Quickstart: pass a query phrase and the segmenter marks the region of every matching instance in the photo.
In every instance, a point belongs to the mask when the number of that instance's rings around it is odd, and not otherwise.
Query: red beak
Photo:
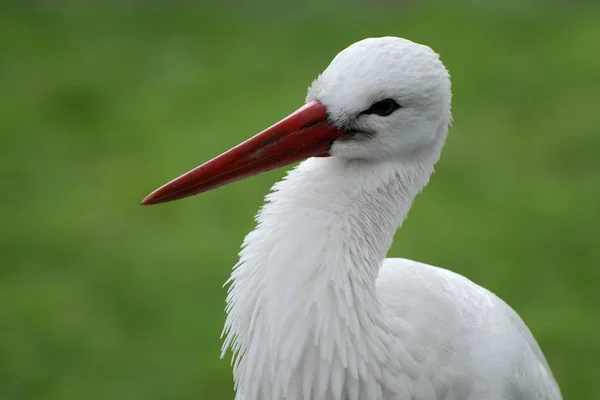
[[[345,133],[327,121],[327,110],[325,106],[315,101],[305,105],[281,121],[253,137],[211,160],[179,177],[156,190],[149,195],[142,201],[143,206],[167,202],[183,198],[211,190],[226,184],[251,176],[316,156],[326,156],[333,141]]]

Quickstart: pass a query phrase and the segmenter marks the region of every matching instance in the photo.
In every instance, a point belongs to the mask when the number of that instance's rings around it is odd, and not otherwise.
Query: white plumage
[[[246,237],[238,263],[231,277],[228,300],[225,349],[230,346],[239,354],[234,371],[237,390],[246,400],[263,399],[412,399],[416,400],[453,399],[561,399],[560,393],[543,355],[527,327],[508,305],[485,289],[450,271],[403,259],[385,259],[394,234],[406,216],[414,198],[427,183],[442,146],[450,120],[450,82],[446,70],[431,49],[398,38],[365,39],[342,52],[310,88],[307,101],[320,100],[329,110],[330,118],[344,126],[355,123],[361,131],[376,132],[380,138],[357,138],[333,144],[332,157],[307,159],[274,187],[257,219],[258,227]],[[371,116],[353,122],[350,118],[382,98],[394,98],[403,107],[388,117]]]
[[[235,385],[238,400],[393,400],[498,400],[502,399],[559,400],[562,396],[539,346],[521,319],[507,304],[487,290],[450,271],[404,259],[385,259],[396,229],[402,224],[415,197],[426,185],[441,152],[451,120],[450,108],[451,96],[449,74],[432,49],[397,37],[361,40],[340,53],[309,89],[307,103],[318,102],[327,108],[328,120],[345,134],[331,144],[328,158],[308,158],[276,185],[257,217],[258,227],[245,238],[239,261],[230,277],[223,352],[233,348]],[[385,99],[392,99],[401,108],[369,112],[372,106]]]

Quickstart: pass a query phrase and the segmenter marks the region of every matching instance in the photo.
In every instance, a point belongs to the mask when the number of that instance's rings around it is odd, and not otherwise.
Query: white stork
[[[237,399],[252,400],[334,400],[452,400],[561,400],[561,393],[539,346],[521,318],[501,299],[466,278],[451,271],[405,259],[385,258],[395,233],[404,220],[416,195],[426,186],[440,155],[451,120],[451,86],[449,73],[431,48],[398,37],[362,39],[341,52],[312,84],[303,107],[270,128],[169,183],[149,195],[142,204],[161,203],[189,196],[265,171],[306,160],[275,185],[257,216],[257,227],[245,238],[238,262],[229,280],[223,350],[232,349]]]

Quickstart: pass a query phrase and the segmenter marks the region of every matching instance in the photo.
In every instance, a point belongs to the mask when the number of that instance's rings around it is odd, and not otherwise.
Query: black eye
[[[388,116],[401,107],[397,102],[392,99],[385,99],[375,103],[370,107],[366,110],[360,114],[373,114],[381,116]]]

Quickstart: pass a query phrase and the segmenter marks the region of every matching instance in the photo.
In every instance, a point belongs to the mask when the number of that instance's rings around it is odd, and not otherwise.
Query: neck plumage
[[[390,350],[403,348],[388,330],[386,314],[378,299],[375,285],[381,265],[392,242],[393,235],[404,219],[415,197],[428,181],[432,169],[390,162],[345,161],[333,157],[309,159],[288,174],[287,178],[276,184],[257,217],[258,227],[245,238],[239,261],[229,280],[231,284],[227,300],[227,318],[224,331],[226,338],[223,349],[231,348],[234,353],[234,373],[236,388],[245,400],[264,399],[313,398],[382,398],[388,383],[393,386],[393,371],[402,369],[403,354],[390,355]]]

